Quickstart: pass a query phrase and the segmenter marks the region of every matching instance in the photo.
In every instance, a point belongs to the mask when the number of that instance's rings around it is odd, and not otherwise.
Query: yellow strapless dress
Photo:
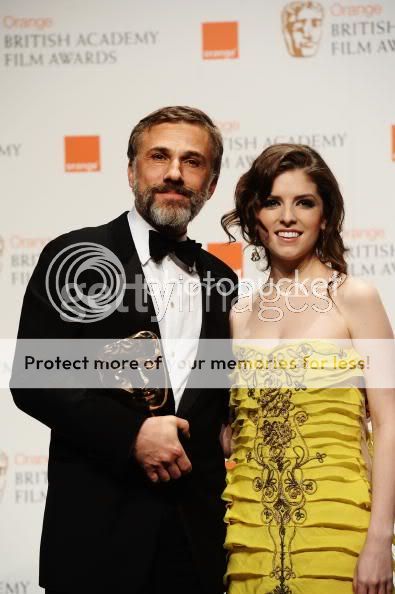
[[[228,503],[226,519],[228,526],[225,546],[229,553],[226,580],[229,594],[352,594],[352,580],[358,556],[363,546],[369,522],[371,502],[369,441],[367,429],[364,394],[357,385],[363,374],[363,365],[356,351],[320,341],[305,341],[295,344],[281,345],[269,351],[247,346],[234,347],[239,364],[231,394],[231,406],[233,411],[234,450],[230,459],[224,500]]]

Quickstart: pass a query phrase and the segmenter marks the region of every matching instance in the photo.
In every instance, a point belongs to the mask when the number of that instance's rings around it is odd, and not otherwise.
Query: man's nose
[[[181,181],[183,180],[180,161],[178,159],[174,159],[170,161],[170,162],[164,177],[164,180]]]

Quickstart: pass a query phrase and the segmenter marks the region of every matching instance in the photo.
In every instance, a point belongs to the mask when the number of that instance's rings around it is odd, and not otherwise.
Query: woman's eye
[[[270,199],[267,199],[263,200],[262,204],[262,208],[272,207],[277,205],[278,204],[278,200],[268,198]]]
[[[304,199],[300,200],[299,204],[306,207],[311,208],[315,205],[313,201],[308,199]]]

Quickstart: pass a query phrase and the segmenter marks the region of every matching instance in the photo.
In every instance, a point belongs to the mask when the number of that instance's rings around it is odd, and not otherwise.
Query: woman
[[[234,210],[223,217],[223,225],[231,238],[230,227],[238,225],[245,239],[254,246],[253,259],[266,259],[269,277],[263,288],[252,299],[248,296],[239,300],[232,313],[232,328],[239,365],[231,395],[233,446],[224,498],[228,501],[226,546],[229,551],[227,578],[229,594],[392,594],[392,544],[395,502],[395,393],[389,386],[361,388],[366,359],[360,357],[361,350],[368,350],[366,339],[393,339],[391,327],[376,290],[361,280],[348,277],[344,246],[340,234],[344,216],[343,200],[336,180],[323,159],[312,149],[304,145],[278,144],[265,149],[238,182]],[[372,469],[368,446],[365,403],[368,407],[373,429],[374,451]]]

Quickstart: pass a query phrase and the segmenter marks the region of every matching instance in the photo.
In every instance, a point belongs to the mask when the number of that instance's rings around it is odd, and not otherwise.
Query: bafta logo
[[[2,501],[5,489],[6,483],[6,476],[8,468],[8,458],[6,454],[2,451],[0,451],[0,503]]]
[[[292,57],[312,57],[317,53],[321,38],[324,13],[323,7],[318,2],[297,0],[288,4],[283,8],[282,15],[282,29],[288,52]]]

